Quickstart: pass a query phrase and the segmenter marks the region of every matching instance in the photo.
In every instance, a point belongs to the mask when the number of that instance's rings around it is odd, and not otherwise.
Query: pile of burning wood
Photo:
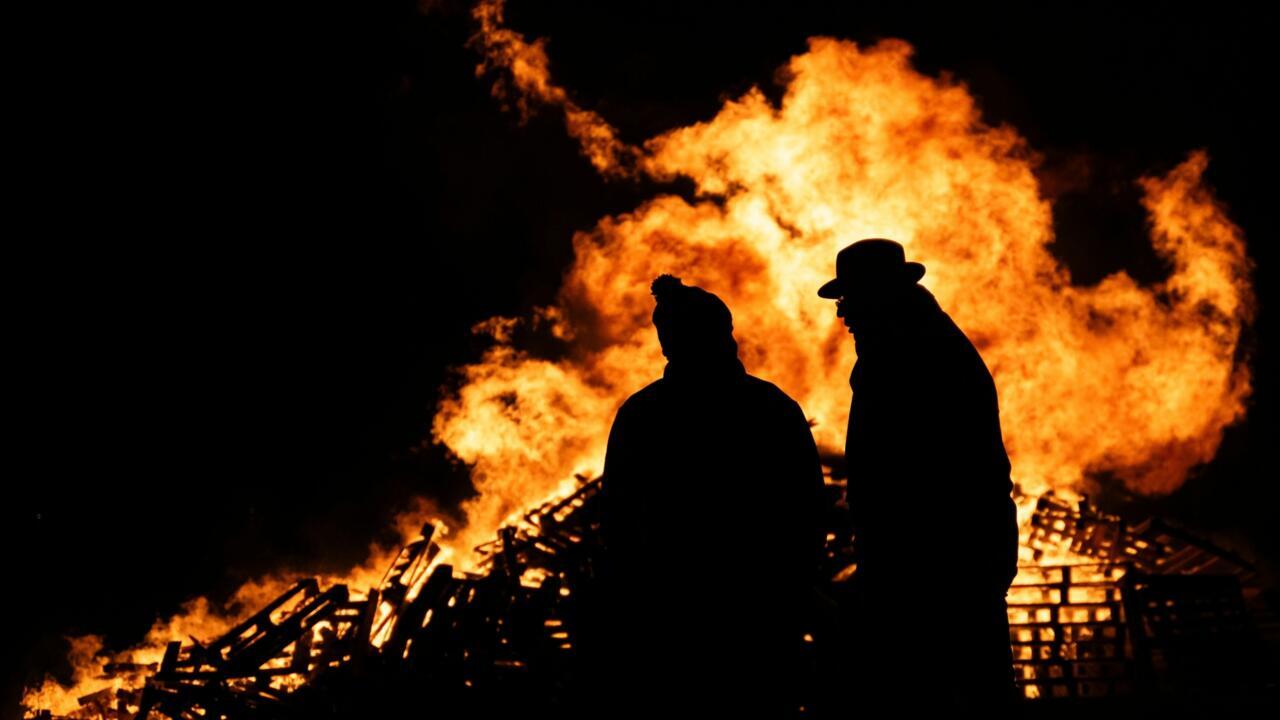
[[[113,719],[178,718],[374,717],[424,705],[441,712],[453,710],[574,713],[589,695],[581,645],[592,640],[584,629],[592,606],[599,534],[599,480],[583,480],[579,490],[564,500],[537,507],[483,548],[482,572],[456,575],[449,565],[438,563],[431,525],[400,552],[378,588],[359,599],[342,584],[322,589],[315,579],[303,580],[219,639],[170,644],[159,667],[107,667],[109,674],[149,673],[141,692],[105,690],[85,697],[72,717]],[[1043,702],[1074,698],[1195,691],[1224,693],[1256,688],[1263,668],[1256,627],[1257,588],[1251,567],[1229,554],[1153,519],[1130,525],[1085,503],[1074,504],[1046,495],[1037,502],[1029,545],[1038,555],[1068,551],[1088,564],[1025,566],[1009,595],[1011,638],[1018,681],[1025,697]],[[825,576],[832,578],[832,596],[849,576],[854,539],[840,485],[828,485],[831,497]],[[825,642],[819,628],[813,643]]]
[[[1153,518],[1132,525],[1085,502],[1073,505],[1048,495],[1040,497],[1033,517],[1030,545],[1037,555],[1065,549],[1094,563],[1022,567],[1008,598],[1014,660],[1022,690],[1027,698],[1095,697],[1140,692],[1147,694],[1251,692],[1268,673],[1268,653],[1257,630],[1261,624],[1274,636],[1276,625],[1264,603],[1253,567],[1233,555]]]

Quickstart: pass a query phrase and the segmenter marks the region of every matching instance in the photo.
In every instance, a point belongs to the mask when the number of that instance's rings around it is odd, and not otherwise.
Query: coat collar
[[[701,383],[710,381],[734,379],[745,375],[745,368],[739,359],[735,356],[716,360],[698,359],[699,360],[684,359],[677,361],[669,361],[664,370],[663,376],[665,380],[678,383],[691,382]]]

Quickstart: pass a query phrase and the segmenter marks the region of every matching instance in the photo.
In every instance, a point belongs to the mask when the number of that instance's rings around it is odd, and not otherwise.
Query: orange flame
[[[225,603],[215,603],[204,597],[198,597],[183,604],[181,611],[166,619],[157,619],[142,642],[126,650],[115,653],[104,652],[102,637],[92,635],[68,638],[71,648],[68,657],[73,673],[71,685],[67,686],[48,676],[41,685],[25,691],[22,703],[24,707],[50,710],[54,716],[70,715],[80,707],[78,699],[103,689],[136,690],[142,688],[146,674],[110,678],[105,672],[108,663],[127,663],[141,665],[159,664],[168,643],[176,641],[187,642],[193,637],[203,641],[218,637],[289,589],[297,580],[315,574],[298,571],[278,573],[244,582]],[[394,546],[370,545],[368,558],[360,565],[344,573],[322,575],[317,578],[322,586],[344,583],[358,596],[377,586],[388,566],[399,551],[399,546],[413,538],[427,521],[432,520],[436,513],[429,503],[420,500],[396,517],[394,522],[399,540]],[[442,552],[437,562],[446,562],[450,553]]]
[[[477,76],[495,69],[503,69],[510,76],[501,78],[493,85],[493,95],[500,99],[513,98],[523,118],[531,112],[531,103],[559,106],[564,111],[566,128],[571,136],[580,143],[584,152],[597,170],[608,176],[630,175],[629,165],[637,151],[618,140],[615,130],[596,113],[582,109],[569,98],[565,90],[551,82],[544,40],[539,39],[529,44],[522,35],[503,26],[504,1],[481,1],[472,12],[481,30],[472,41],[483,51],[484,60],[477,68]]]
[[[963,84],[918,74],[910,65],[911,46],[892,39],[869,48],[819,37],[787,65],[787,92],[775,108],[758,89],[726,103],[714,119],[649,139],[635,157],[638,170],[658,179],[686,176],[697,186],[696,201],[661,194],[625,216],[607,217],[574,240],[576,255],[555,305],[538,313],[570,347],[563,360],[542,359],[523,352],[496,323],[481,324],[496,342],[480,362],[461,369],[462,386],[439,405],[433,436],[470,465],[479,497],[465,506],[469,523],[458,536],[459,549],[486,539],[517,510],[572,486],[573,475],[598,473],[613,412],[625,397],[660,375],[663,361],[650,321],[649,280],[668,271],[721,295],[733,310],[742,357],[749,371],[774,382],[798,400],[814,421],[817,442],[830,451],[841,450],[848,409],[847,375],[855,359],[853,344],[816,288],[832,274],[835,251],[864,236],[894,237],[929,268],[924,282],[980,349],[997,383],[1014,478],[1031,497],[1052,488],[1070,494],[1098,472],[1111,472],[1137,493],[1169,493],[1193,466],[1213,458],[1225,427],[1242,418],[1250,385],[1249,368],[1236,357],[1241,330],[1252,318],[1253,300],[1242,234],[1201,181],[1208,157],[1198,151],[1164,177],[1140,179],[1156,252],[1172,264],[1172,276],[1153,288],[1118,272],[1092,287],[1078,287],[1050,253],[1052,209],[1033,173],[1037,157],[1012,128],[987,126]],[[589,138],[574,130],[573,108],[550,79],[542,42],[528,43],[500,25],[502,0],[477,7],[482,43],[489,51],[486,68],[507,68],[528,100],[560,106],[588,158],[607,175],[613,169],[590,138],[616,136],[595,114]]]
[[[697,187],[696,202],[665,194],[574,238],[576,255],[554,307],[538,309],[530,319],[495,318],[476,327],[495,341],[480,362],[460,368],[461,386],[440,403],[432,436],[470,465],[478,496],[464,505],[468,525],[446,539],[437,560],[475,569],[471,550],[525,508],[575,488],[575,475],[598,473],[612,416],[625,397],[660,375],[663,361],[650,321],[649,281],[666,271],[720,294],[733,310],[742,357],[749,371],[777,383],[807,409],[819,444],[831,452],[841,449],[848,408],[847,374],[854,361],[854,346],[816,289],[832,273],[835,251],[862,236],[892,236],[929,269],[924,282],[977,345],[996,378],[1014,477],[1030,498],[1051,488],[1069,495],[1097,472],[1112,472],[1137,493],[1167,493],[1178,487],[1189,469],[1214,457],[1223,429],[1243,416],[1251,375],[1237,353],[1241,330],[1252,320],[1253,299],[1242,235],[1201,180],[1208,158],[1198,151],[1166,176],[1140,179],[1155,249],[1174,269],[1167,281],[1145,289],[1120,272],[1091,287],[1078,287],[1050,253],[1052,209],[1033,176],[1036,157],[1012,128],[986,126],[964,85],[913,71],[908,44],[890,39],[869,48],[821,37],[787,65],[789,84],[777,108],[758,89],[726,104],[713,119],[630,146],[596,113],[579,108],[551,79],[544,41],[530,42],[502,25],[503,0],[483,0],[474,11],[485,61],[477,71],[499,73],[495,96],[513,99],[523,114],[536,105],[557,106],[589,161],[605,176],[688,177]],[[143,664],[158,662],[168,641],[218,636],[297,579],[287,573],[246,583],[224,608],[198,597],[171,619],[155,623],[144,642],[112,659]],[[77,709],[76,698],[111,686],[137,688],[142,680],[104,679],[100,638],[73,638],[74,688],[50,681],[24,695],[24,705],[66,714]],[[521,321],[542,328],[567,343],[562,359],[537,358],[513,345],[510,330]],[[364,566],[320,580],[363,589],[375,586],[396,551],[374,546]],[[401,539],[408,541],[432,514],[425,502],[397,518]]]

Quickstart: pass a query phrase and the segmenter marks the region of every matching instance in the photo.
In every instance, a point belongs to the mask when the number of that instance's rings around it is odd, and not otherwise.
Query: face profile
[[[873,332],[886,326],[902,299],[902,288],[879,283],[866,283],[845,290],[845,294],[835,299],[837,315],[851,334],[868,331]]]
[[[891,326],[894,317],[912,289],[925,273],[925,267],[919,263],[906,261],[904,248],[897,242],[881,238],[870,238],[853,243],[837,254],[837,276],[817,290],[820,297],[837,300],[837,314],[851,333],[877,332]]]

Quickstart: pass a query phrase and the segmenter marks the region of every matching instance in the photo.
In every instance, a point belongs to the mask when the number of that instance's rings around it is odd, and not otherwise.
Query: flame
[[[894,237],[929,268],[924,283],[977,345],[998,385],[1006,444],[1028,513],[1035,497],[1050,489],[1070,498],[1099,473],[1112,473],[1136,493],[1159,494],[1174,491],[1192,467],[1213,458],[1225,428],[1243,417],[1251,377],[1237,346],[1255,308],[1242,235],[1202,180],[1209,158],[1198,150],[1166,175],[1139,179],[1155,251],[1173,267],[1168,280],[1146,288],[1120,272],[1091,287],[1078,287],[1050,253],[1052,208],[1034,177],[1036,155],[1011,127],[988,127],[963,84],[920,74],[910,66],[911,46],[891,39],[869,47],[818,37],[786,66],[787,89],[776,107],[757,88],[726,104],[714,118],[631,146],[597,113],[581,108],[551,78],[544,40],[529,41],[503,25],[503,0],[484,0],[473,10],[480,29],[473,43],[485,54],[477,73],[497,76],[493,93],[527,114],[540,104],[558,108],[587,159],[604,177],[690,178],[697,190],[693,200],[663,194],[574,238],[575,255],[554,307],[539,308],[528,319],[494,318],[475,327],[494,341],[480,361],[459,369],[459,387],[440,402],[432,436],[470,466],[478,496],[463,506],[467,524],[444,539],[436,560],[478,570],[474,548],[529,507],[574,490],[577,476],[598,474],[613,413],[626,397],[661,374],[663,360],[650,320],[649,280],[667,271],[719,294],[733,310],[742,359],[750,372],[775,382],[805,407],[820,446],[835,453],[841,450],[848,409],[847,375],[855,359],[853,344],[816,288],[832,274],[835,251],[864,236]],[[105,688],[137,689],[143,680],[104,677],[106,662],[158,663],[168,641],[216,637],[289,587],[301,574],[282,573],[246,583],[224,606],[197,597],[170,619],[155,623],[143,644],[108,657],[98,636],[72,637],[73,688],[50,680],[26,693],[22,704],[68,715],[82,696]],[[375,545],[362,566],[319,579],[361,589],[375,586],[397,551]],[[566,347],[557,359],[537,357],[514,344],[512,329],[521,322],[551,334]],[[422,502],[396,519],[401,541],[408,541],[434,513]],[[1073,560],[1050,552],[1041,563]]]
[[[1213,458],[1225,427],[1242,418],[1251,378],[1237,346],[1255,308],[1242,235],[1201,179],[1209,158],[1198,150],[1166,175],[1139,179],[1155,251],[1173,267],[1167,281],[1145,288],[1121,271],[1091,287],[1073,286],[1069,272],[1051,254],[1052,208],[1035,179],[1036,155],[1012,127],[986,125],[964,84],[915,72],[908,43],[889,39],[870,47],[819,37],[785,66],[786,91],[776,107],[757,88],[725,104],[713,119],[651,138],[641,148],[615,149],[616,133],[591,113],[588,132],[577,125],[583,113],[551,79],[544,47],[501,26],[503,0],[489,0],[476,7],[486,71],[505,71],[526,102],[558,106],[588,159],[607,176],[625,161],[656,180],[686,177],[697,187],[694,199],[660,194],[627,214],[606,218],[574,239],[575,255],[554,307],[541,309],[531,323],[554,318],[551,329],[568,347],[561,358],[536,357],[512,343],[509,318],[479,326],[495,343],[479,362],[460,369],[460,388],[440,404],[432,435],[470,465],[479,497],[468,504],[459,549],[489,537],[518,510],[562,491],[575,475],[598,473],[612,416],[623,399],[661,374],[663,360],[650,321],[649,281],[667,271],[719,294],[732,309],[742,358],[749,371],[776,383],[805,407],[820,447],[838,453],[842,448],[848,410],[847,375],[855,359],[853,344],[816,288],[832,274],[836,251],[869,235],[895,238],[929,268],[924,283],[978,347],[995,377],[1014,478],[1029,499],[1051,489],[1069,497],[1106,472],[1139,494],[1174,491],[1192,467]],[[610,138],[610,153],[600,153],[599,137]]]
[[[316,577],[314,573],[285,571],[246,581],[225,602],[217,603],[205,597],[198,597],[184,603],[179,611],[170,617],[157,619],[139,644],[119,652],[105,652],[101,636],[89,635],[67,638],[71,646],[68,661],[72,668],[71,684],[66,686],[53,677],[46,677],[41,685],[24,691],[23,707],[50,710],[54,716],[67,715],[80,707],[78,699],[104,689],[139,690],[145,681],[145,674],[112,677],[106,671],[109,662],[159,666],[168,643],[176,641],[187,642],[193,637],[204,641],[221,636],[287,590],[303,577]],[[400,546],[414,538],[425,522],[433,521],[438,512],[424,500],[419,500],[393,520],[398,541],[392,546],[372,544],[366,561],[346,572],[323,574],[317,578],[322,587],[346,583],[355,598],[378,585],[387,567],[398,554]],[[446,561],[451,553],[441,552],[436,561]]]
[[[637,151],[618,140],[616,131],[596,113],[581,108],[570,99],[564,89],[550,81],[549,64],[543,38],[528,43],[523,36],[503,26],[504,1],[478,3],[472,12],[481,29],[473,41],[483,53],[485,60],[477,69],[477,76],[501,68],[506,74],[493,85],[493,95],[500,99],[513,98],[522,117],[527,117],[535,103],[559,106],[564,112],[567,132],[582,146],[584,152],[598,171],[609,176],[630,175],[629,164]]]

